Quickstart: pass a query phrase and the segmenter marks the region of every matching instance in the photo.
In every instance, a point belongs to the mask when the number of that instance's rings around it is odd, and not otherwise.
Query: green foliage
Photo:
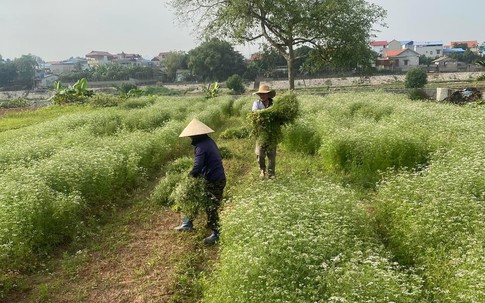
[[[187,217],[194,218],[200,213],[198,212],[205,210],[205,208],[209,206],[210,201],[210,197],[206,189],[207,183],[206,179],[200,178],[194,178],[189,176],[185,176],[178,184],[174,190],[171,194],[170,199],[173,199],[175,209],[176,209],[184,213]]]
[[[138,87],[134,84],[130,83],[122,83],[122,84],[115,86],[116,90],[121,94],[124,95],[128,94],[130,90],[135,89]]]
[[[97,93],[97,94],[90,98],[89,99],[89,105],[91,105],[94,107],[114,107],[118,106],[127,100],[122,96],[120,96],[109,94]]]
[[[5,101],[0,101],[0,108],[18,108],[29,107],[31,104],[27,99],[23,98],[17,98],[9,100]]]
[[[193,163],[193,160],[187,157],[182,157],[172,162],[168,165],[166,174],[164,178],[162,178],[155,188],[150,197],[156,202],[162,205],[168,206],[172,206],[175,202],[175,196],[171,194],[175,189],[178,184],[187,176]]]
[[[176,77],[176,71],[179,69],[186,69],[188,68],[187,63],[188,59],[188,55],[185,52],[181,51],[172,51],[170,52],[164,56],[164,58],[162,62],[163,67],[168,79],[166,80],[170,81],[174,81]]]
[[[259,140],[262,145],[275,145],[282,139],[282,126],[285,126],[294,123],[299,114],[299,103],[295,93],[288,93],[275,99],[273,106],[266,109],[252,112],[248,114],[252,130],[252,135]]]
[[[94,96],[94,92],[87,89],[87,78],[83,78],[78,80],[74,85],[66,87],[62,87],[61,81],[54,81],[54,95],[47,99],[58,105],[63,105],[73,103],[81,103],[79,104],[87,103],[89,98],[90,97]]]
[[[147,95],[151,95],[168,96],[181,95],[185,92],[181,91],[179,91],[172,89],[170,89],[164,86],[156,85],[158,86],[150,86],[146,87],[145,91]]]
[[[215,83],[209,83],[207,87],[203,87],[201,88],[202,90],[205,94],[206,98],[213,98],[217,97],[219,90],[219,86],[218,82],[213,82]]]
[[[434,60],[433,58],[428,57],[425,55],[421,55],[419,58],[419,65],[423,65],[430,66]]]
[[[222,159],[229,159],[233,158],[234,155],[233,154],[229,148],[225,146],[219,146],[219,149]]]
[[[226,2],[211,0],[201,3],[197,1],[183,0],[175,0],[170,2],[179,16],[186,22],[193,22],[204,37],[226,37],[239,42],[252,41],[262,37],[286,59],[288,67],[293,67],[296,59],[295,51],[298,47],[310,44],[314,45],[320,61],[327,62],[331,61],[340,66],[346,66],[350,65],[355,68],[359,65],[368,66],[372,55],[368,43],[375,23],[381,22],[384,18],[386,13],[381,7],[363,0],[341,1],[334,0],[326,1],[300,0],[296,6],[294,0],[250,1],[241,0]],[[289,84],[290,89],[294,89],[294,69],[290,69]],[[211,64],[205,68],[211,68],[216,64]],[[226,75],[224,79],[237,71]],[[204,55],[204,60],[210,56]],[[225,69],[229,66],[220,66]]]
[[[95,109],[88,107],[52,107],[55,111],[50,114],[47,108],[29,113],[35,116],[43,113],[47,116],[28,123],[20,129],[0,133],[0,212],[0,272],[4,273],[33,268],[37,257],[46,255],[57,249],[59,245],[66,245],[77,238],[85,236],[86,227],[93,223],[92,219],[105,211],[110,211],[147,178],[153,178],[169,160],[178,157],[187,150],[178,136],[186,124],[187,115],[193,112],[215,119],[219,125],[224,123],[225,116],[219,107],[221,103],[215,100],[206,111],[207,103],[205,99],[174,98],[157,98],[151,107],[127,110],[118,107]],[[177,117],[178,121],[170,118]]]
[[[485,197],[485,183],[483,150],[482,146],[477,150],[468,150],[458,149],[442,155],[424,171],[418,173],[410,172],[403,172],[395,176],[389,176],[379,187],[377,196],[373,205],[376,212],[376,218],[392,252],[401,264],[413,265],[423,270],[427,281],[425,290],[430,302],[481,302],[484,296],[476,290],[485,288],[485,270],[483,240],[485,233],[485,214],[483,204]]]
[[[300,173],[279,179],[270,186],[264,182],[253,183],[245,192],[234,198],[238,204],[222,218],[223,231],[221,241],[223,246],[215,273],[207,280],[203,303],[248,302],[367,302],[420,302],[421,279],[413,273],[409,274],[394,263],[377,242],[364,209],[358,206],[357,197],[349,190],[320,178],[313,178],[305,174]]]
[[[425,91],[421,89],[416,88],[414,89],[409,90],[408,95],[409,99],[414,100],[429,100],[430,98],[426,93]]]
[[[153,105],[154,103],[154,99],[152,98],[129,98],[119,104],[119,107],[123,109],[137,109],[142,108]]]
[[[408,88],[423,88],[427,83],[427,75],[426,71],[418,67],[417,68],[413,68],[409,70],[406,74],[405,81],[405,87]]]
[[[308,124],[304,119],[300,119],[299,121],[290,127],[286,128],[283,139],[282,143],[285,148],[289,151],[294,152],[300,152],[305,154],[312,155],[316,154],[320,147],[321,141],[320,137],[315,128]]]
[[[245,89],[242,78],[241,76],[236,74],[237,75],[233,75],[228,78],[225,83],[227,87],[228,88],[234,91],[235,93],[240,94],[244,93],[245,91]]]
[[[232,45],[227,42],[214,38],[204,42],[199,46],[189,51],[188,56],[188,66],[192,73],[204,81],[223,81],[233,74],[241,74],[245,71],[244,58],[239,52],[235,51]]]
[[[248,138],[250,135],[251,131],[248,127],[244,126],[240,126],[242,127],[232,128],[228,128],[223,131],[220,136],[221,138],[226,139],[241,139]]]

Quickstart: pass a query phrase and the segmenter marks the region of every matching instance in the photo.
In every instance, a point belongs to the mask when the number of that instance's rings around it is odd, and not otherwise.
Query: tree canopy
[[[188,66],[192,73],[200,77],[205,81],[223,81],[233,74],[243,74],[245,69],[244,58],[240,53],[234,50],[233,46],[229,43],[215,38],[206,41],[197,47],[189,51],[188,56]]]
[[[368,65],[372,54],[369,45],[373,27],[375,23],[383,21],[386,13],[381,7],[361,0],[224,0],[172,0],[171,4],[179,16],[186,21],[194,21],[202,36],[219,37],[230,39],[240,43],[251,41],[262,38],[282,55],[287,62],[289,83],[290,89],[294,89],[294,78],[295,72],[293,64],[297,58],[294,50],[302,45],[311,46],[314,50],[314,56],[319,58],[323,61],[332,61],[339,64]]]
[[[176,77],[176,71],[179,69],[187,69],[187,59],[188,57],[186,53],[182,51],[173,51],[168,53],[165,57],[162,62],[163,67],[169,81],[174,81]]]

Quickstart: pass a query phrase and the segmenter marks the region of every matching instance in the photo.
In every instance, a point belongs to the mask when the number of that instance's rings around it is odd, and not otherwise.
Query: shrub
[[[245,89],[242,78],[240,75],[235,74],[235,75],[230,76],[226,81],[226,86],[230,89],[234,91],[236,93],[241,94],[245,92]]]
[[[248,138],[250,134],[250,130],[249,128],[245,126],[240,126],[242,127],[234,128],[229,128],[223,131],[220,136],[223,139],[239,139]]]
[[[95,107],[114,107],[118,106],[126,100],[126,99],[120,96],[118,96],[107,94],[96,94],[95,96],[89,99],[89,104]]]
[[[224,146],[220,146],[219,149],[221,156],[224,159],[229,159],[233,157],[233,155],[231,151],[228,147]]]
[[[296,152],[301,152],[306,154],[313,155],[317,152],[320,146],[320,138],[318,134],[314,128],[301,120],[300,123],[296,123],[294,126],[288,127],[284,133],[284,138],[282,142],[283,146],[289,151]]]
[[[405,87],[408,88],[423,88],[427,83],[427,75],[426,71],[420,68],[412,68],[406,73],[405,82]]]
[[[412,100],[428,100],[429,98],[429,97],[424,90],[420,89],[411,89],[408,93],[408,97]]]
[[[129,83],[123,83],[115,87],[118,92],[119,92],[124,95],[128,94],[129,91],[133,89],[137,89],[137,86],[135,84]]]
[[[31,105],[29,101],[27,99],[23,98],[17,98],[15,99],[9,100],[1,102],[0,103],[0,108],[17,108],[28,107]]]
[[[131,98],[119,104],[119,107],[125,109],[132,109],[143,108],[151,105],[155,102],[154,101],[153,99],[145,98]]]

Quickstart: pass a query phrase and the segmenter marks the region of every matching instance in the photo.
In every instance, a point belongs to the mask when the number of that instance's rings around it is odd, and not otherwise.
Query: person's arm
[[[202,170],[205,160],[205,154],[200,147],[195,147],[195,151],[194,164],[192,169],[189,174],[190,176],[195,177],[199,177],[200,174]]]

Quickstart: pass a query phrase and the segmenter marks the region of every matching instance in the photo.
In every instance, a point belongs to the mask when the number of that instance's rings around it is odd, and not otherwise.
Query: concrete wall
[[[405,74],[401,75],[387,75],[363,77],[346,77],[306,79],[295,79],[295,88],[323,87],[334,86],[369,85],[391,84],[397,81],[405,81]],[[41,91],[0,91],[0,100],[6,100],[18,98],[26,98],[32,100],[44,100],[49,98],[54,93],[48,90]],[[476,78],[484,72],[464,72],[460,73],[428,73],[428,81],[464,81]],[[207,83],[196,83],[174,84],[162,83],[162,85],[168,88],[182,90],[192,90],[196,91],[200,90],[202,86],[207,86]],[[261,83],[269,84],[272,88],[281,90],[288,89],[288,80],[268,80],[261,81]],[[246,84],[247,91],[253,91],[258,88],[259,83],[251,82]],[[106,92],[110,87],[95,89],[99,85],[94,85],[95,82],[90,82],[88,86],[97,90]],[[114,84],[112,82],[108,84]]]

